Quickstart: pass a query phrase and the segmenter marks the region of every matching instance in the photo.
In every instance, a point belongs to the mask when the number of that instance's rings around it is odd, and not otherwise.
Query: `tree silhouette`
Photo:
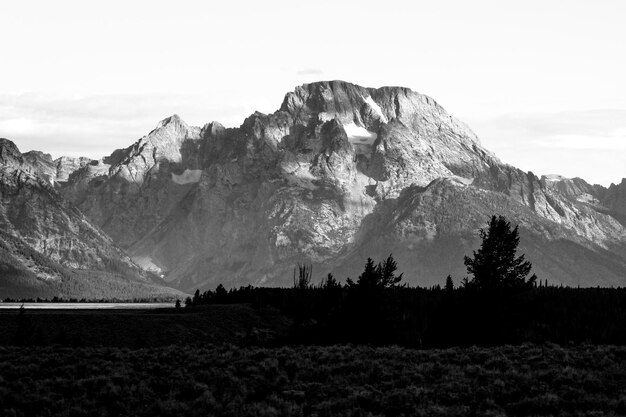
[[[445,286],[445,290],[448,291],[453,291],[454,289],[454,283],[451,276],[452,275],[448,275],[446,279]]]
[[[220,283],[216,288],[215,293],[215,298],[216,302],[221,303],[225,302],[227,298],[228,294],[228,293],[224,286]]]
[[[399,276],[395,276],[395,272],[397,269],[397,263],[391,254],[390,254],[386,260],[375,265],[372,259],[368,257],[363,273],[358,277],[356,284],[349,278],[347,282],[349,287],[355,287],[363,289],[374,289],[393,288],[402,280],[403,272]]]
[[[473,275],[472,280],[464,279],[463,283],[465,287],[484,290],[505,289],[520,289],[534,287],[537,277],[533,274],[530,278],[526,279],[532,267],[531,263],[525,260],[524,254],[516,258],[516,252],[519,242],[519,234],[517,225],[513,230],[508,221],[502,216],[496,217],[494,214],[489,222],[487,230],[481,228],[480,235],[482,241],[480,249],[473,252],[473,258],[465,256],[464,260],[468,273]]]
[[[321,288],[328,290],[332,290],[341,289],[341,285],[334,277],[332,273],[328,273],[326,280],[322,281]]]
[[[305,290],[311,287],[312,273],[312,265],[298,264],[297,267],[298,271],[298,275],[296,277],[296,268],[294,268],[293,277],[293,288],[301,290]]]
[[[389,288],[394,287],[399,284],[403,276],[403,272],[399,276],[395,276],[395,272],[397,269],[397,263],[394,259],[391,254],[390,254],[386,260],[378,264],[377,268],[380,278],[380,285],[385,288]]]

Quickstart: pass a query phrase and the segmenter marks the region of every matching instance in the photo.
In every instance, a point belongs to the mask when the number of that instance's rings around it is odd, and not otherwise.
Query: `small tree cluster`
[[[394,275],[397,268],[397,263],[391,254],[390,254],[387,259],[375,265],[372,259],[368,258],[363,272],[358,278],[356,284],[349,277],[347,281],[348,287],[352,288],[355,287],[363,289],[378,289],[391,288],[397,286],[402,279],[403,273],[398,276]]]
[[[221,283],[216,287],[215,291],[208,290],[201,293],[197,288],[192,299],[190,296],[185,299],[185,304],[187,307],[208,304],[216,304],[223,303],[227,302],[228,292]]]
[[[342,286],[340,282],[337,281],[334,277],[332,273],[328,273],[327,278],[321,283],[321,287],[322,289],[331,290],[341,290]]]

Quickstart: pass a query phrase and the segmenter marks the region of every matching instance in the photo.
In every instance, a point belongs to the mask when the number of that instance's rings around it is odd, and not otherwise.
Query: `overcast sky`
[[[621,0],[429,1],[222,1],[17,1],[0,2],[0,136],[13,139],[21,150],[39,149],[54,155],[83,155],[97,158],[128,145],[151,130],[158,121],[176,112],[190,124],[201,125],[215,119],[228,126],[238,126],[252,111],[275,112],[285,93],[302,83],[337,78],[370,87],[399,84],[428,95],[473,128],[486,146],[504,161],[537,174],[557,173],[607,185],[626,176],[626,23],[626,2]]]

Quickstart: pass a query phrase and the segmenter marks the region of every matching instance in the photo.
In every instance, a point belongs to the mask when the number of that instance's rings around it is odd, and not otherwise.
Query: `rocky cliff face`
[[[99,162],[93,161],[71,172],[59,190],[129,253],[140,266],[157,272],[182,289],[225,284],[286,284],[295,262],[313,262],[318,272],[334,271],[355,277],[367,256],[380,257],[395,252],[409,282],[425,284],[440,282],[450,272],[461,276],[463,256],[478,243],[476,231],[493,214],[503,214],[523,227],[522,239],[538,271],[551,281],[583,285],[624,284],[626,232],[616,214],[625,207],[615,192],[577,180],[535,176],[503,163],[483,147],[469,128],[446,113],[433,99],[404,88],[388,87],[373,89],[337,81],[304,85],[287,94],[279,110],[272,114],[254,113],[239,128],[226,129],[215,121],[200,128],[187,126],[177,115],[164,120],[154,130],[128,148],[116,151]]]
[[[52,159],[51,155],[38,151],[30,151],[22,154],[24,164],[30,172],[45,180],[52,185],[59,182],[64,182],[68,180],[69,174],[86,165],[92,162],[91,158],[79,157],[76,158],[63,156],[55,160]]]
[[[92,270],[110,274],[113,281],[121,278],[150,286],[156,283],[148,274],[140,270],[124,252],[120,250],[108,236],[90,222],[75,206],[56,191],[52,184],[58,176],[56,163],[47,155],[36,152],[21,154],[13,142],[0,138],[0,270],[4,271],[0,283],[0,296],[9,296],[1,289],[8,290],[7,282],[12,282],[10,294],[37,294],[37,288],[43,285],[46,289],[45,295],[84,296],[80,291],[73,292],[71,280],[78,279],[71,270]],[[102,282],[92,282],[89,292],[107,297],[105,288],[111,281],[103,278]],[[14,278],[16,274],[26,278],[21,281]]]
[[[613,212],[617,213],[621,215],[626,215],[626,178],[623,178],[619,184],[612,184],[605,192],[601,194],[602,203]]]

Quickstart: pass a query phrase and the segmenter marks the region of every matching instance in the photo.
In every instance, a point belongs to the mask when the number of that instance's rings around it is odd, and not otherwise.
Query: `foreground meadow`
[[[546,344],[481,348],[455,348],[443,350],[415,350],[397,347],[333,346],[297,346],[270,348],[223,346],[196,348],[176,346],[133,350],[125,348],[0,347],[0,415],[5,416],[296,416],[445,416],[470,415],[493,416],[609,416],[626,415],[626,347],[580,345],[567,347]]]

